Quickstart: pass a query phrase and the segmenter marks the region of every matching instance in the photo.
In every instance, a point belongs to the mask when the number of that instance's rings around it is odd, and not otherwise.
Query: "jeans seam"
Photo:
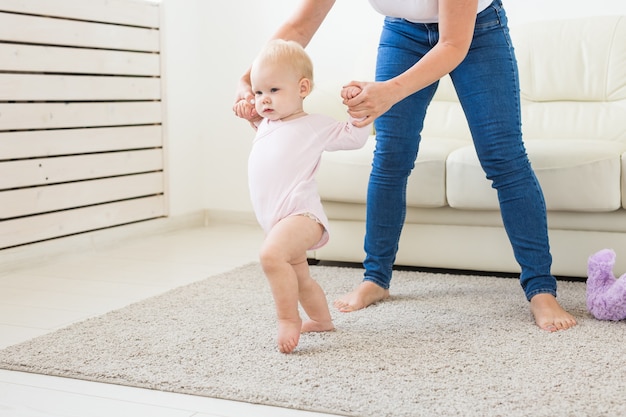
[[[555,298],[557,295],[556,290],[552,288],[540,288],[532,291],[526,294],[526,297],[529,302],[535,295],[544,294],[550,294],[554,296]]]
[[[389,289],[389,287],[390,287],[388,283],[384,283],[372,277],[366,275],[365,277],[364,275],[363,281],[367,281],[371,282],[384,289]]]

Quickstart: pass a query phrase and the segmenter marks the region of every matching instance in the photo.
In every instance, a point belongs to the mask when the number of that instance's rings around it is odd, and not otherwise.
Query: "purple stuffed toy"
[[[617,280],[613,272],[616,255],[614,251],[610,249],[604,249],[589,257],[588,262],[587,295],[587,308],[597,320],[611,320],[616,321],[626,319],[626,273]]]

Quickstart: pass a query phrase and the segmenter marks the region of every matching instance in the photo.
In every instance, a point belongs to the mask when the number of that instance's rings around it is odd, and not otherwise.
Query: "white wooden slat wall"
[[[44,240],[166,216],[162,121],[159,13],[159,4],[138,0],[0,0],[0,250]]]

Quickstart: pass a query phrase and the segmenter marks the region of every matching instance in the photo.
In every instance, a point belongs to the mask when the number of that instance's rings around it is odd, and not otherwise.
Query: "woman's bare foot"
[[[362,309],[377,302],[381,301],[389,297],[389,290],[385,289],[370,281],[362,281],[356,289],[333,302],[333,304],[340,312],[350,312]]]
[[[530,308],[537,325],[542,329],[550,332],[554,332],[571,328],[577,324],[576,319],[562,308],[554,296],[546,293],[534,295],[530,301]]]
[[[330,321],[322,321],[308,320],[303,322],[301,329],[301,333],[316,332],[324,332],[331,331],[335,329],[334,324]]]
[[[301,318],[296,320],[278,319],[278,331],[277,344],[278,348],[281,353],[292,353],[298,344],[300,336],[302,324]]]

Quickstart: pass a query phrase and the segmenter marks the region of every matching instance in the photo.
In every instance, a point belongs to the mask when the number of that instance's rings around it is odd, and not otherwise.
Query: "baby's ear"
[[[303,99],[304,98],[310,94],[312,89],[312,84],[310,79],[306,78],[302,78],[299,83],[300,89],[300,95]]]

